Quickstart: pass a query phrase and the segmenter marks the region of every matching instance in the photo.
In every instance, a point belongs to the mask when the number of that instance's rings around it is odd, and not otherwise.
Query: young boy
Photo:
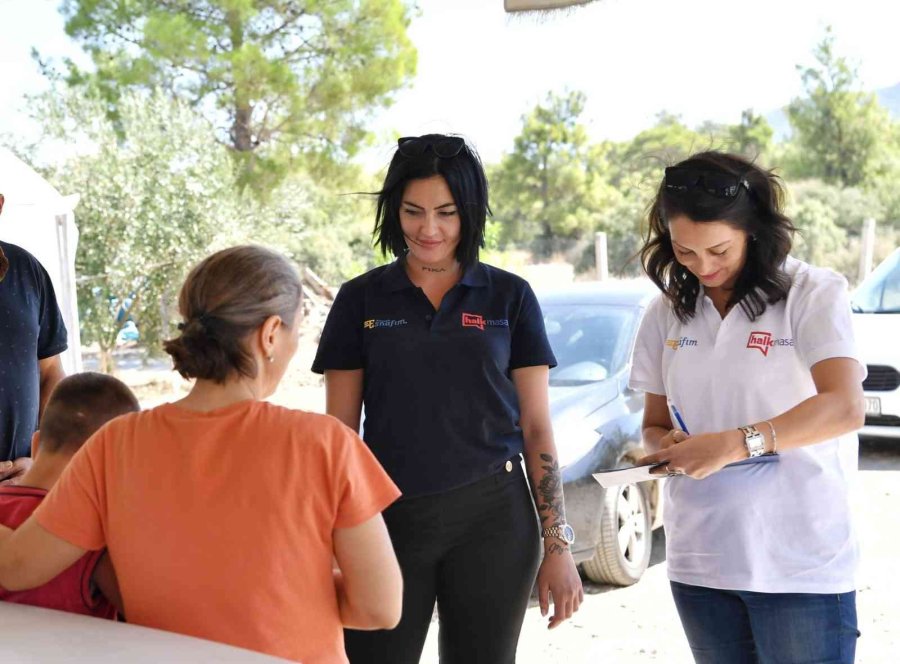
[[[38,506],[62,474],[70,460],[86,441],[105,423],[120,415],[140,410],[137,400],[127,386],[117,379],[103,374],[87,372],[66,377],[54,389],[45,408],[39,429],[32,438],[33,464],[16,485],[0,485],[0,523],[14,529],[22,524]],[[69,568],[42,586],[24,591],[10,592],[0,587],[0,600],[44,607],[112,619],[121,605],[114,572],[105,550],[88,553]]]

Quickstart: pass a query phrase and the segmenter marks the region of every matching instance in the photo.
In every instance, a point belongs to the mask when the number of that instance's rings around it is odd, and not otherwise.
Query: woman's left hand
[[[555,610],[549,620],[548,629],[552,629],[571,617],[578,609],[584,597],[583,587],[569,548],[551,539],[545,549],[545,553],[537,577],[538,593],[541,615],[547,617],[548,611],[551,596]]]
[[[640,464],[667,463],[659,468],[658,473],[683,474],[700,480],[716,472],[726,465],[747,457],[747,451],[742,433],[736,429],[720,432],[694,435],[677,444],[644,457],[636,463]]]

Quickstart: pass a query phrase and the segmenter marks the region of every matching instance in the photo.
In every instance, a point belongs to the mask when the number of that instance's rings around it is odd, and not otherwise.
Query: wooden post
[[[608,269],[608,258],[607,235],[605,232],[595,232],[595,255],[596,277],[599,281],[604,281],[609,278]]]
[[[873,264],[876,223],[874,218],[868,218],[864,220],[861,236],[861,246],[858,276],[858,282],[860,282],[871,272]]]

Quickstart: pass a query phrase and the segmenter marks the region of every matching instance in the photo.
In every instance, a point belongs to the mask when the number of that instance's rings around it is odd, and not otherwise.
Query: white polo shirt
[[[858,552],[848,504],[848,482],[857,469],[858,440],[855,433],[780,453],[779,461],[725,468],[702,481],[680,476],[666,481],[665,516],[668,574],[672,581],[712,588],[783,593],[839,593],[853,591]],[[832,357],[858,358],[854,342],[846,280],[835,273],[788,257],[784,268],[793,281],[787,299],[767,307],[765,314],[752,322],[738,305],[722,318],[701,288],[695,316],[685,325],[679,322],[662,294],[649,305],[637,338],[630,386],[666,397],[678,408],[690,433],[718,432],[773,418],[817,393],[810,370],[815,363]]]

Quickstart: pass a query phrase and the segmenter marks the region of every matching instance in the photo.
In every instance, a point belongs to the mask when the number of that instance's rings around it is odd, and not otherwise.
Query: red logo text
[[[767,356],[769,349],[772,345],[772,336],[770,332],[752,331],[749,336],[747,344],[747,349],[757,349],[761,351],[765,357]]]
[[[485,327],[485,321],[482,315],[476,314],[462,313],[462,327],[474,327],[483,331]]]

